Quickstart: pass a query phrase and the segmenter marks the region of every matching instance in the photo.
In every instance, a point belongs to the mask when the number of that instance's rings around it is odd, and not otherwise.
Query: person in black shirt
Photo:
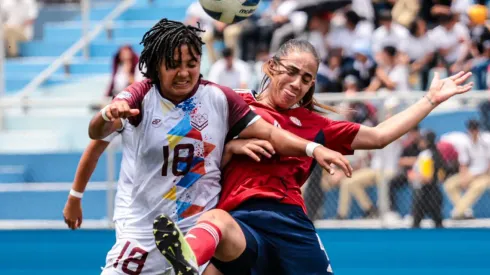
[[[407,172],[412,168],[415,162],[417,157],[421,151],[419,147],[420,135],[419,126],[415,126],[407,135],[407,143],[403,150],[399,161],[399,165],[401,169],[399,173],[389,181],[390,207],[390,211],[395,212],[399,212],[396,204],[396,194],[398,190],[408,184]]]
[[[436,141],[436,134],[430,131],[425,133],[420,142],[420,146],[423,150],[419,155],[413,168],[409,173],[409,178],[414,187],[412,208],[413,218],[412,228],[418,228],[423,218],[426,214],[432,218],[437,228],[443,227],[442,220],[442,203],[443,199],[442,192],[438,185],[440,181],[445,177],[446,166],[441,154],[437,148]]]

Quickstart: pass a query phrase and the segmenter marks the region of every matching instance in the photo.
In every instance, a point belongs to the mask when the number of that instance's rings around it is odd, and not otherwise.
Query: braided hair
[[[180,22],[170,20],[163,18],[148,31],[145,33],[141,42],[144,47],[139,60],[139,68],[145,77],[151,80],[152,83],[159,83],[159,67],[164,60],[166,68],[176,68],[181,61],[182,55],[180,47],[186,44],[190,49],[190,53],[194,61],[198,61],[195,52],[198,56],[202,56],[202,46],[204,43],[199,35],[200,32],[205,32],[199,27],[187,26]],[[179,55],[178,60],[174,60],[174,52],[177,49]],[[146,67],[146,71],[142,69]]]

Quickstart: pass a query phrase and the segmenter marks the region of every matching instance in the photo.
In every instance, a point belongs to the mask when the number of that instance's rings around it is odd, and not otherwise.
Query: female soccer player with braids
[[[311,156],[327,170],[334,164],[343,168],[345,174],[350,176],[352,169],[345,158],[339,153],[313,143],[273,126],[252,111],[234,90],[201,79],[200,68],[202,42],[199,36],[200,29],[188,26],[178,22],[162,19],[144,35],[142,42],[144,48],[141,54],[139,66],[148,80],[135,83],[117,95],[113,102],[101,110],[90,122],[89,134],[92,139],[102,139],[121,127],[121,118],[129,120],[124,131],[131,131],[134,156],[134,162],[131,166],[132,182],[131,190],[126,190],[130,197],[125,198],[127,210],[119,223],[116,243],[108,254],[103,274],[160,274],[170,267],[157,249],[152,235],[154,218],[162,213],[168,215],[185,231],[193,226],[202,213],[215,207],[221,190],[220,179],[220,166],[225,143],[235,137],[260,139],[270,142],[275,149],[268,148],[283,155],[301,157]],[[172,247],[172,251],[181,255],[181,247]],[[268,154],[259,147],[260,154]]]
[[[161,216],[156,219],[154,227],[157,246],[172,264],[178,274],[195,274],[195,267],[210,260],[223,274],[277,274],[285,275],[318,274],[333,274],[328,257],[311,221],[307,217],[300,189],[312,171],[314,160],[303,156],[291,157],[277,156],[257,162],[249,157],[234,155],[224,169],[222,179],[222,191],[217,208],[201,215],[196,226],[191,229],[184,238],[168,217]],[[375,149],[382,148],[400,137],[415,126],[439,104],[456,94],[467,92],[472,88],[472,83],[462,85],[472,74],[462,72],[442,80],[436,74],[427,94],[412,106],[375,127],[369,127],[353,123],[332,121],[317,113],[327,107],[316,103],[313,98],[315,79],[320,60],[312,45],[308,41],[290,40],[283,45],[276,54],[263,67],[266,76],[263,82],[262,93],[256,97],[251,93],[241,93],[244,99],[255,112],[270,123],[344,154],[349,154],[358,149]],[[233,140],[226,145],[225,159],[248,146],[247,140]],[[179,254],[172,251],[174,246],[182,247],[182,251],[190,253]]]

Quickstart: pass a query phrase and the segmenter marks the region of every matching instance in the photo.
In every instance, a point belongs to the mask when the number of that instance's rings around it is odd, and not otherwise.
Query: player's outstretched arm
[[[72,185],[72,190],[79,193],[83,193],[95,169],[100,157],[109,144],[109,142],[98,140],[92,140],[83,153],[78,165],[74,181]],[[74,230],[81,227],[82,221],[82,217],[81,198],[79,198],[70,194],[67,199],[63,212],[64,219],[69,228]]]
[[[401,137],[418,124],[434,109],[441,103],[455,95],[465,93],[472,89],[474,83],[463,84],[470,78],[471,73],[460,72],[450,77],[444,79],[440,79],[438,73],[436,72],[430,86],[429,90],[424,97],[410,107],[381,123],[375,127],[361,126],[358,133],[351,144],[352,149],[378,149],[382,148]]]
[[[119,100],[113,102],[105,107],[99,112],[97,113],[91,121],[89,127],[89,137],[92,139],[102,139],[106,137],[118,129],[122,128],[122,124],[121,119],[125,119],[131,117],[136,116],[140,113],[138,109],[131,109],[128,102],[124,100]]]
[[[280,128],[274,126],[259,118],[256,122],[250,125],[242,131],[239,135],[240,138],[256,138],[269,141],[273,146],[276,152],[285,156],[309,156],[314,157],[318,164],[332,174],[334,173],[334,169],[332,169],[331,165],[335,165],[342,169],[346,176],[350,177],[352,173],[352,168],[346,158],[341,154],[326,148],[322,145],[308,141]]]

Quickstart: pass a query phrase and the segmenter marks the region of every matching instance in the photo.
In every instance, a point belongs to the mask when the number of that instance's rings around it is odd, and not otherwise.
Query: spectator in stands
[[[343,77],[346,77],[347,75],[351,75],[355,76],[358,80],[358,85],[360,90],[366,89],[375,75],[376,71],[377,65],[371,57],[370,54],[370,45],[364,41],[361,41],[354,43],[353,48],[355,59],[351,67],[345,70]]]
[[[482,129],[485,131],[490,131],[490,90],[487,90],[488,96],[489,94],[489,99],[480,104],[479,109],[480,116],[482,121]],[[487,74],[487,79],[490,75],[490,74]],[[490,70],[490,65],[489,68]]]
[[[109,87],[106,93],[106,97],[113,97],[130,85],[136,81],[140,81],[143,77],[141,73],[138,68],[139,57],[129,44],[121,47],[115,55],[113,59],[112,70],[112,75]]]
[[[426,22],[421,18],[417,18],[409,25],[409,36],[404,42],[402,48],[403,53],[407,55],[410,61],[410,73],[416,80],[420,85],[421,90],[426,90],[429,78],[429,72],[434,63],[434,48],[429,38],[426,26]]]
[[[19,55],[18,43],[31,40],[34,35],[34,23],[38,15],[38,8],[36,0],[1,0],[0,11],[2,14],[2,18],[5,22],[1,22],[3,25],[4,37],[7,48],[7,53],[8,57],[18,57]]]
[[[417,156],[420,154],[421,150],[419,147],[420,135],[419,127],[417,126],[410,131],[402,141],[402,151],[401,156],[398,161],[399,173],[389,181],[390,210],[390,215],[395,216],[397,215],[398,209],[396,201],[396,195],[397,191],[408,184],[408,170],[412,169],[412,168],[416,161]]]
[[[241,59],[245,61],[253,61],[259,48],[265,48],[269,49],[273,31],[279,26],[288,21],[287,17],[281,15],[281,6],[286,8],[286,14],[291,10],[289,3],[293,4],[294,9],[295,4],[291,2],[284,4],[284,0],[272,0],[272,1],[268,8],[262,12],[257,20],[247,20],[245,25],[240,33],[239,40],[241,52]]]
[[[341,57],[338,55],[330,55],[327,59],[327,63],[321,63],[318,70],[317,78],[318,90],[316,91],[323,92],[342,92],[342,82],[341,77],[342,73],[341,64]]]
[[[373,23],[361,17],[355,12],[351,10],[347,10],[344,15],[345,21],[344,25],[333,29],[327,36],[327,41],[329,52],[338,51],[343,58],[342,61],[343,70],[348,70],[352,69],[352,64],[355,58],[355,51],[354,46],[358,44],[369,43],[370,45],[374,27]]]
[[[288,40],[300,35],[306,28],[308,19],[308,15],[304,12],[295,10],[299,1],[302,0],[284,0],[281,4],[278,9],[278,15],[275,22],[277,25],[273,31],[270,46],[270,52],[275,53],[279,49],[282,44]]]
[[[324,14],[317,14],[312,16],[308,19],[307,28],[306,32],[302,35],[298,36],[299,39],[304,39],[309,41],[315,48],[321,60],[325,60],[327,57],[327,45],[325,37],[329,31],[330,26],[329,21],[332,14],[326,13]]]
[[[211,81],[221,85],[235,89],[240,88],[244,89],[248,87],[248,82],[250,79],[250,69],[247,63],[234,57],[233,50],[229,48],[225,48],[222,53],[223,57],[211,66],[208,78]]]
[[[449,178],[445,183],[445,189],[450,199],[454,206],[451,216],[455,219],[473,218],[472,206],[486,190],[490,184],[490,142],[483,139],[480,133],[480,126],[478,120],[468,120],[467,127],[470,140],[465,149],[461,153],[459,157],[460,165],[459,173]],[[468,189],[463,196],[461,195],[462,189]]]
[[[378,55],[388,46],[394,47],[395,49],[399,49],[403,42],[409,35],[408,30],[404,27],[392,21],[391,11],[387,10],[383,10],[380,14],[380,25],[374,32],[372,38],[372,50],[376,60]]]
[[[439,183],[444,179],[446,168],[443,158],[436,145],[436,136],[434,132],[429,131],[424,134],[419,146],[422,150],[416,159],[413,169],[409,171],[408,178],[412,183],[414,191],[413,196],[412,210],[413,216],[413,223],[411,227],[418,228],[423,218],[426,214],[432,218],[437,228],[443,227],[442,220],[442,193],[439,187]]]
[[[463,24],[459,22],[457,16],[452,13],[445,15],[440,15],[440,25],[432,30],[429,35],[432,44],[440,56],[442,56],[446,66],[452,73],[463,69],[463,65],[469,53],[469,48],[470,40],[468,28]]]
[[[408,60],[405,55],[401,55],[394,46],[385,46],[379,58],[378,65],[376,69],[375,75],[370,84],[366,89],[366,91],[376,91],[381,89],[398,92],[407,92],[411,90],[408,81],[409,76],[408,65]]]
[[[465,69],[471,70],[476,81],[476,89],[483,90],[487,88],[486,78],[487,74],[487,68],[490,63],[490,30],[486,23],[487,15],[488,11],[486,7],[482,5],[474,5],[468,10],[467,14],[469,19],[468,25],[470,32],[471,41],[469,46],[472,59],[466,63]]]

